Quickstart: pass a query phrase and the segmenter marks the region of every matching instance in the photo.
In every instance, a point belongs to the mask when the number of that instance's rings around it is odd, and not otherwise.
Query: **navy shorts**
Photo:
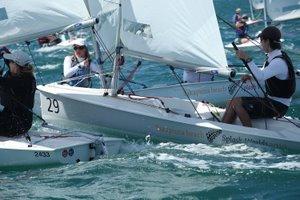
[[[268,98],[252,97],[242,97],[242,105],[249,115],[251,119],[264,118],[281,117],[285,115],[289,107],[277,101]]]

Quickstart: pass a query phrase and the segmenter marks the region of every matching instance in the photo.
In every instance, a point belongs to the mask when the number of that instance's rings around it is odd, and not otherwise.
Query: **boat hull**
[[[244,83],[242,87],[249,92],[239,89],[239,85],[241,84],[241,80],[236,80],[235,79],[236,83],[231,82],[227,80],[223,80],[219,81],[202,82],[194,83],[184,83],[183,86],[191,99],[198,101],[207,101],[214,104],[218,106],[222,106],[222,107],[226,106],[227,100],[231,99],[236,92],[236,97],[249,96],[253,95],[254,96],[258,96],[257,94],[262,97],[263,95],[261,91],[258,87],[256,83],[253,83],[253,85],[249,82]],[[187,99],[186,95],[179,84],[175,84],[177,85],[164,86],[149,88],[135,91],[135,94],[143,96],[153,96],[170,97],[174,97],[183,99]],[[300,97],[300,87],[296,87],[296,91],[294,95],[293,94],[293,99],[292,103],[298,104]],[[296,85],[300,86],[300,76],[296,74]]]
[[[75,124],[87,124],[102,129],[109,129],[121,136],[127,135],[136,136],[143,138],[150,135],[152,139],[157,139],[161,141],[171,141],[181,143],[201,143],[216,144],[239,143],[246,143],[269,147],[275,147],[300,150],[300,140],[298,132],[299,130],[292,126],[288,122],[269,119],[267,125],[274,128],[267,130],[263,129],[264,121],[253,122],[262,129],[244,127],[239,125],[231,125],[213,121],[194,118],[190,118],[170,112],[161,108],[157,108],[154,103],[146,104],[134,101],[123,96],[117,97],[103,96],[101,90],[86,89],[80,88],[65,88],[62,86],[39,86],[41,92],[42,114],[43,118],[53,123],[62,123],[62,125],[71,126]],[[49,99],[56,99],[59,105],[60,111],[57,113],[53,112],[49,112]],[[168,105],[168,98],[164,99],[166,105]],[[176,99],[180,102],[185,100]]]
[[[21,166],[53,165],[62,164],[68,164],[77,163],[83,161],[88,161],[99,158],[104,155],[118,153],[123,140],[115,138],[104,138],[101,136],[95,136],[80,132],[75,132],[64,134],[59,134],[35,132],[31,132],[29,133],[32,143],[28,142],[25,137],[10,138],[0,137],[0,167]]]

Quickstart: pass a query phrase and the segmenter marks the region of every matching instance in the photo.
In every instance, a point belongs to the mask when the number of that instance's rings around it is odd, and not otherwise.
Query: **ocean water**
[[[126,144],[121,154],[105,157],[100,160],[69,165],[38,168],[26,168],[0,169],[0,199],[147,199],[277,199],[300,199],[300,155],[276,149],[255,147],[242,144],[219,146],[200,144],[148,143],[142,140],[127,139]],[[33,53],[44,83],[60,80],[63,67],[64,56],[70,54],[73,50],[60,48],[53,51],[49,49],[38,49],[33,43]],[[160,84],[170,84],[176,82],[169,70],[164,66],[159,64],[145,61],[142,67],[134,80],[138,82],[142,82],[149,86]],[[292,58],[296,66],[300,69],[300,20],[286,23],[282,26],[283,34],[285,39],[284,48]],[[236,7],[241,7],[244,12],[249,12],[248,0],[214,0],[217,15],[225,19],[230,20]],[[234,38],[234,31],[223,22],[219,22],[224,43],[230,43]],[[264,55],[259,49],[248,52],[254,57],[257,64],[263,63]],[[242,64],[239,60],[235,58],[234,53],[226,50],[227,57],[231,63]],[[300,106],[293,106],[288,113],[292,116],[299,117]],[[253,35],[264,26],[260,24],[250,28]],[[33,129],[40,129],[40,122],[36,118]],[[21,45],[14,45],[12,49],[27,49]],[[40,79],[37,73],[37,80],[41,83]],[[107,71],[109,71],[109,65],[106,65]],[[139,86],[132,85],[133,89]],[[87,43],[91,43],[90,38]]]

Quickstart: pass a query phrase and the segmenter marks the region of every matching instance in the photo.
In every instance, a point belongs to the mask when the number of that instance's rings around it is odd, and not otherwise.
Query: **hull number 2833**
[[[48,112],[60,113],[59,112],[59,104],[57,100],[56,99],[52,99],[47,97],[48,102],[49,100]]]

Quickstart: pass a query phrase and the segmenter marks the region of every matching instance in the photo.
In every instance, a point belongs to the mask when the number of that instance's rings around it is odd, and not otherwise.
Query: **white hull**
[[[76,163],[82,161],[88,161],[99,158],[103,155],[108,154],[113,154],[118,153],[122,142],[124,142],[120,139],[96,136],[76,131],[78,132],[57,133],[28,132],[31,138],[32,146],[28,145],[30,144],[25,137],[10,138],[4,137],[0,137],[0,167],[19,166],[53,165],[58,164],[67,164]]]
[[[246,49],[244,50],[256,48],[258,49],[259,46],[260,48],[260,40],[258,39],[254,40],[249,40],[248,42],[240,44],[236,44],[236,46],[240,49]],[[233,50],[234,48],[231,43],[224,46],[226,47],[224,48],[231,49]]]
[[[250,39],[248,42],[240,44],[236,44],[236,45],[239,49],[248,50],[246,49],[250,50],[248,49],[255,50],[253,49],[259,50],[260,46],[260,39],[258,38],[256,39]],[[226,45],[225,44],[225,48],[229,49],[234,50],[234,48],[232,44],[230,43]],[[284,42],[284,39],[280,39],[281,42]]]
[[[269,119],[267,123],[268,125],[268,130],[263,129],[264,125],[264,119],[253,122],[260,129],[243,127],[239,125],[231,125],[209,120],[196,118],[196,115],[190,103],[185,100],[173,98],[168,98],[137,100],[124,95],[116,97],[103,96],[104,90],[80,88],[73,88],[68,86],[56,85],[47,85],[38,87],[41,92],[42,114],[43,118],[52,122],[70,126],[77,122],[96,126],[100,128],[107,128],[122,133],[143,138],[149,134],[152,138],[167,141],[172,141],[182,143],[211,143],[215,144],[238,143],[242,143],[257,144],[263,146],[268,146],[300,150],[300,140],[299,129],[283,120],[277,120]],[[207,109],[202,103],[194,102],[203,119],[211,117]],[[52,108],[48,102],[55,100],[58,104],[58,109]],[[167,112],[162,107],[161,101],[173,112]],[[189,114],[191,118],[185,117],[184,114]]]
[[[246,22],[248,26],[249,25],[253,25],[263,21],[262,19],[255,19],[257,20],[253,19],[255,20],[250,19]]]
[[[191,99],[198,101],[207,101],[214,104],[218,106],[226,106],[227,100],[231,99],[238,89],[240,87],[235,84],[226,80],[222,81],[199,82],[197,83],[184,83],[183,85],[188,94]],[[171,97],[175,97],[183,99],[187,99],[186,95],[179,84],[174,85],[154,87],[135,91],[135,94],[143,96],[154,96]],[[251,84],[250,82],[243,83],[243,87],[254,96],[257,96],[256,91],[261,96],[263,95],[261,91],[255,83]],[[300,76],[296,74],[296,85],[297,85],[295,94],[293,96],[293,102],[291,102],[295,104],[299,104],[300,94]],[[240,89],[236,95],[236,97],[245,96],[252,96],[243,90]],[[241,80],[235,80],[240,86]]]

